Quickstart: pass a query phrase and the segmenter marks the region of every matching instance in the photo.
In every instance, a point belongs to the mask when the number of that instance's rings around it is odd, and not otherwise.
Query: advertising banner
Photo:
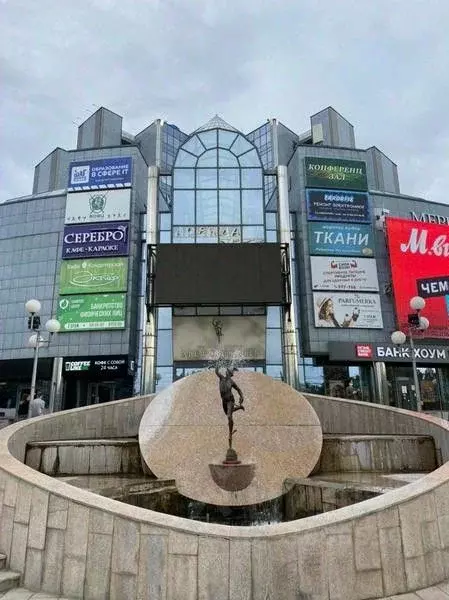
[[[98,330],[121,329],[125,329],[125,323],[126,293],[120,293],[118,294],[97,294],[61,297],[58,303],[57,318],[61,324],[61,332],[68,331],[79,331]]]
[[[67,261],[63,261],[61,265],[60,280],[60,288],[59,292],[61,295],[74,294],[127,291],[127,282],[128,258],[99,258],[97,259],[86,259]]]
[[[377,269],[375,259],[350,257],[346,258],[336,257],[331,257],[311,256],[312,290],[323,290],[372,292],[379,291]]]
[[[313,221],[332,221],[355,222],[370,222],[371,218],[368,193],[324,190],[306,190],[307,206],[307,219]]]
[[[128,235],[129,227],[128,223],[118,222],[113,222],[104,224],[90,224],[66,226],[64,230],[62,258],[65,259],[77,258],[117,256],[124,256],[128,255]]]
[[[72,193],[67,194],[65,220],[65,224],[75,224],[96,222],[127,221],[130,217],[130,189],[123,189],[121,190],[108,190]]]
[[[308,223],[309,243],[309,251],[311,255],[357,256],[369,257],[374,255],[374,239],[372,229],[370,225],[358,224],[332,223],[316,222],[314,223]]]
[[[65,377],[74,377],[78,378],[84,375],[90,378],[103,378],[106,376],[109,378],[119,378],[126,377],[132,366],[127,355],[107,355],[109,356],[78,357],[64,358],[63,365],[63,373]]]
[[[132,157],[115,157],[111,158],[73,162],[69,164],[69,172],[68,191],[77,191],[113,188],[131,187],[132,179]]]
[[[319,293],[313,293],[314,313],[315,326],[319,328],[326,327],[326,328],[383,329],[383,323],[381,309],[380,298],[378,294],[338,293],[331,292],[327,294]]]
[[[400,345],[376,343],[329,342],[328,347],[330,361],[373,361],[410,363],[413,356],[418,363],[449,364],[449,346],[424,344],[416,340],[413,354],[412,349],[408,344]]]
[[[221,358],[227,360],[265,360],[265,334],[266,320],[265,316],[201,316],[199,317],[173,317],[173,352],[175,361],[215,360]]]
[[[449,339],[449,290],[446,294],[446,283],[449,276],[449,226],[419,222],[396,218],[386,217],[386,232],[389,251],[394,297],[398,328],[406,332],[408,331],[408,315],[412,312],[409,305],[410,299],[418,294],[426,297],[426,305],[422,313],[431,323],[425,334],[426,337],[442,338]]]
[[[305,157],[306,187],[331,188],[367,191],[366,163],[361,161],[335,159],[312,157]]]

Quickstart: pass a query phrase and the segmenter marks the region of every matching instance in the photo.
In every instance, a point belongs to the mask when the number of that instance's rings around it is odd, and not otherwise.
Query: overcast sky
[[[0,0],[1,101],[0,162],[0,200],[31,193],[34,166],[57,146],[68,149],[76,146],[76,124],[86,119],[97,106],[104,106],[124,116],[124,129],[135,134],[156,118],[164,118],[189,133],[217,114],[246,133],[273,116],[298,133],[310,128],[309,116],[330,104],[355,126],[357,147],[377,146],[398,164],[401,192],[447,203],[449,148],[449,2],[445,0],[76,0]]]

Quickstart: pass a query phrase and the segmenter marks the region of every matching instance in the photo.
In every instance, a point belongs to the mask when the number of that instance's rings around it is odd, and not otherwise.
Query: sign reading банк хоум
[[[125,328],[126,308],[126,293],[118,293],[116,294],[95,294],[60,297],[58,303],[57,318],[61,324],[61,332],[70,331],[105,330],[114,329],[121,329]]]
[[[329,188],[348,190],[358,190],[365,191],[368,189],[366,171],[366,163],[362,161],[336,159],[313,157],[305,157],[305,165],[306,187]]]

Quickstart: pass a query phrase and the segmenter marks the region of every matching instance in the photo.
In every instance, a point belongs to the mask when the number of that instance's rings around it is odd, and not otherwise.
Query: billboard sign
[[[365,191],[368,189],[366,171],[366,163],[361,161],[335,159],[312,157],[305,157],[306,187],[331,188],[350,190],[358,190]]]
[[[123,189],[121,190],[107,190],[73,193],[67,194],[65,220],[65,224],[76,224],[96,222],[128,221],[130,217],[130,189]]]
[[[62,257],[63,259],[95,257],[120,256],[124,256],[128,255],[128,235],[129,227],[128,223],[118,222],[113,222],[105,224],[90,224],[66,226],[64,231]]]
[[[332,293],[325,294],[313,292],[314,316],[315,326],[319,328],[341,328],[364,329],[382,329],[383,325],[381,309],[380,298],[378,294],[338,293]]]
[[[221,359],[230,361],[235,360],[265,360],[265,333],[266,321],[265,316],[215,316],[183,317],[173,317],[173,345],[174,361],[216,360]]]
[[[408,316],[410,312],[409,301],[413,296],[420,295],[426,298],[426,305],[423,314],[430,322],[429,329],[425,332],[426,337],[443,338],[449,339],[449,290],[445,294],[449,275],[449,226],[387,217],[386,222],[386,230],[389,252],[397,322],[398,328],[408,332]]]
[[[375,259],[350,257],[346,258],[336,257],[311,256],[312,290],[319,290],[352,291],[372,292],[379,291],[379,287],[376,263]]]
[[[98,258],[96,259],[86,259],[67,261],[63,261],[61,265],[60,282],[60,287],[59,291],[61,295],[73,294],[94,293],[127,291],[127,282],[128,258]]]
[[[63,373],[65,377],[72,377],[74,376],[78,378],[83,375],[90,377],[103,377],[107,375],[108,378],[117,378],[126,377],[131,369],[132,364],[127,355],[110,355],[106,356],[98,356],[74,357],[64,358],[63,365]]]
[[[410,363],[413,356],[418,363],[449,364],[449,346],[424,344],[419,341],[415,340],[413,352],[411,346],[407,344],[401,345],[394,345],[390,343],[359,343],[355,344],[350,342],[329,342],[328,346],[329,354],[330,361],[373,361]]]
[[[132,181],[132,157],[116,157],[94,160],[79,161],[70,163],[69,168],[69,172],[68,191],[77,191],[103,189],[131,187]]]
[[[374,255],[374,238],[372,229],[370,225],[360,224],[330,223],[318,222],[308,223],[309,251],[311,255],[359,256],[364,257],[369,257]]]
[[[355,222],[370,222],[371,218],[368,193],[358,192],[351,192],[336,190],[319,190],[311,189],[306,191],[307,205],[307,218],[311,221],[332,221]]]
[[[120,293],[118,294],[97,294],[73,296],[65,296],[60,298],[58,303],[57,318],[61,324],[61,332],[98,330],[125,329],[125,323],[126,293]]]

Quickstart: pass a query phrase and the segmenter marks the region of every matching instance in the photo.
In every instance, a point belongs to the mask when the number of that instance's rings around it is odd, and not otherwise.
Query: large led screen
[[[425,337],[444,338],[449,338],[449,289],[445,283],[449,276],[449,226],[418,222],[396,218],[387,218],[386,228],[390,259],[396,314],[399,328],[406,332],[408,331],[408,316],[410,312],[409,301],[413,296],[420,295],[426,298],[426,305],[421,314],[430,320],[430,328],[425,332]]]
[[[155,287],[155,302],[160,305],[243,304],[282,304],[281,265],[280,244],[269,244],[160,244],[157,249]]]

